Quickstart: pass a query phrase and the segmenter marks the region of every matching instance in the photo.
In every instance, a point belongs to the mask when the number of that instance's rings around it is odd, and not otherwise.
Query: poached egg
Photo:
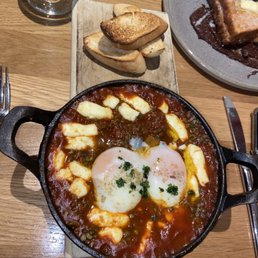
[[[171,149],[165,144],[161,144],[158,146],[152,147],[143,155],[122,147],[116,147],[106,150],[97,157],[92,167],[92,177],[95,190],[96,201],[98,207],[104,210],[115,213],[119,213],[127,212],[135,208],[140,201],[144,190],[148,192],[149,197],[158,205],[164,207],[171,207],[177,204],[180,200],[186,186],[186,179],[187,177],[185,164],[181,156],[178,152]]]

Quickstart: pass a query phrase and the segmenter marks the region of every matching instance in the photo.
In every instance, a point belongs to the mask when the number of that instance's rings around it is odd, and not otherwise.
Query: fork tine
[[[4,101],[5,106],[5,110],[9,112],[10,108],[10,97],[11,99],[10,92],[10,85],[9,78],[8,69],[6,66],[5,71],[5,103]]]
[[[3,106],[3,81],[2,78],[3,80],[2,75],[2,65],[0,65],[0,108],[4,107]]]

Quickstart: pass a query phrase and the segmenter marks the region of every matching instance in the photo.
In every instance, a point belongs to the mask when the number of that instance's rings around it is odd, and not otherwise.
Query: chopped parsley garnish
[[[148,197],[148,193],[147,190],[150,186],[149,187],[149,182],[148,181],[144,181],[140,184],[142,187],[142,189],[138,192],[143,196],[141,197],[147,198]]]
[[[124,186],[126,182],[123,178],[118,178],[120,179],[116,180],[117,187],[119,187],[120,188]]]
[[[133,182],[130,184],[130,188],[133,190],[137,189],[136,188],[136,186]]]
[[[173,195],[178,195],[178,187],[175,185],[169,184],[167,189],[166,190],[167,192]]]
[[[125,161],[123,165],[123,169],[126,171],[127,171],[133,167],[131,163],[127,161]]]
[[[142,171],[143,169],[144,177],[145,178],[147,179],[148,177],[148,175],[150,171],[150,167],[148,166],[143,166]]]
[[[160,187],[159,188],[160,192],[164,192],[164,189]]]
[[[123,170],[127,171],[133,167],[133,166],[130,162],[126,161],[120,156],[118,156],[119,161],[120,160],[123,160],[125,162],[123,163],[119,166],[119,169],[123,169]]]
[[[157,219],[157,215],[152,215],[151,218],[152,221],[156,221]]]
[[[191,189],[188,191],[188,195],[191,196],[195,196],[195,192]]]

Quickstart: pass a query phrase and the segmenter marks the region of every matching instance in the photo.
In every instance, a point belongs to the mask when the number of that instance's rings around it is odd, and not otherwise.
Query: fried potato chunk
[[[121,241],[123,234],[122,230],[118,227],[104,227],[106,228],[102,228],[99,232],[99,236],[101,237],[105,237],[112,241],[114,244],[118,244]]]
[[[76,198],[82,198],[80,197],[86,196],[90,189],[90,186],[81,178],[76,178],[72,183],[69,190],[71,190],[69,191],[78,197]]]
[[[98,134],[98,130],[96,125],[94,124],[90,124],[84,125],[79,123],[75,123],[69,122],[71,123],[63,123],[62,126],[62,131],[64,135],[69,137],[84,136],[94,136]]]
[[[88,101],[84,101],[80,103],[79,104],[77,108],[77,112],[83,116],[92,119],[111,119],[113,118],[113,114],[111,109],[107,107],[104,107],[95,103]]]
[[[77,161],[73,161],[69,163],[69,166],[70,170],[74,176],[79,177],[87,181],[88,180],[91,178],[91,169],[88,169],[90,168],[84,166],[80,163]]]
[[[205,186],[205,184],[209,182],[209,180],[206,169],[206,164],[204,154],[200,147],[197,146],[193,144],[189,144],[186,148],[184,152],[184,157],[185,163],[187,170],[188,174],[192,175],[196,175],[200,185]]]
[[[119,213],[113,213],[99,209],[100,208],[94,208],[88,213],[87,217],[91,223],[101,227],[122,227],[126,226],[129,222],[129,217],[127,214]]]

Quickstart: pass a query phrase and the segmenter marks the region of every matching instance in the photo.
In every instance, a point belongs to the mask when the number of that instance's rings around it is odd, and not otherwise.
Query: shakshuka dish
[[[215,148],[201,123],[187,106],[175,97],[157,89],[148,86],[129,84],[121,84],[121,86],[99,88],[80,97],[62,114],[57,125],[52,134],[46,157],[47,176],[51,197],[61,219],[67,226],[82,242],[102,255],[110,257],[168,257],[179,252],[187,245],[198,238],[207,224],[215,208],[217,197],[218,182],[217,178],[218,164]]]

